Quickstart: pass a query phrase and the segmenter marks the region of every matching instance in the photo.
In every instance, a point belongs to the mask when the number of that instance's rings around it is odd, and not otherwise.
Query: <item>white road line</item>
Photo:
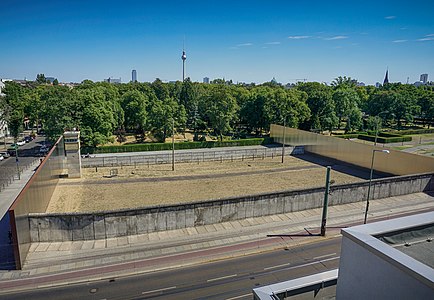
[[[286,264],[282,264],[268,267],[267,267],[262,270],[268,270],[277,268],[287,266],[291,264],[289,263],[284,263]]]
[[[225,299],[228,300],[233,300],[242,298],[250,296],[249,297],[253,296],[252,295],[252,293],[248,293],[250,294],[246,294],[230,298]]]
[[[231,274],[233,275],[229,275],[221,277],[210,279],[207,280],[207,282],[210,282],[219,280],[224,279],[235,277],[238,275],[236,274]]]
[[[142,295],[152,293],[164,291],[174,289],[177,287],[175,286],[171,286],[173,287],[169,287],[155,290],[148,291],[142,292]]]
[[[330,253],[332,254],[328,254],[316,257],[312,258],[316,260],[317,259],[319,259],[331,256],[336,255],[336,253]]]

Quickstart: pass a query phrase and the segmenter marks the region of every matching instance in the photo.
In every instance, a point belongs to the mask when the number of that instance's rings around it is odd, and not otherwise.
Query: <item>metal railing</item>
[[[4,190],[11,184],[15,181],[20,179],[24,171],[28,170],[30,168],[34,167],[35,163],[35,162],[39,160],[39,158],[35,158],[30,162],[25,165],[20,165],[18,170],[16,166],[6,167],[2,166],[2,172],[0,172],[0,193]]]

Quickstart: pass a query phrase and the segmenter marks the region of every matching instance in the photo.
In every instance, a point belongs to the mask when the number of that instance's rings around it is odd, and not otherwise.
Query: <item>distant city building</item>
[[[108,79],[104,79],[104,81],[109,83],[116,84],[120,84],[121,82],[121,78],[117,79],[118,78],[113,78],[109,77]]]
[[[203,83],[209,84],[210,80],[208,77],[204,77],[203,79]]]
[[[132,82],[137,82],[137,74],[136,70],[132,70]]]
[[[383,85],[386,84],[390,83],[389,82],[388,75],[388,71],[387,69],[383,83]]]
[[[420,81],[424,84],[426,84],[428,81],[428,74],[421,74],[420,77]]]
[[[415,81],[413,85],[417,87],[422,86],[420,85],[424,85],[425,84],[421,81],[416,81],[416,83]]]
[[[358,81],[357,86],[365,86],[365,83],[363,82],[359,82]]]

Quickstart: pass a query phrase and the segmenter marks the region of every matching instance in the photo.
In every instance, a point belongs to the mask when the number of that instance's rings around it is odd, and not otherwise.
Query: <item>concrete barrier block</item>
[[[137,216],[134,214],[128,214],[130,215],[126,215],[126,234],[129,235],[136,235],[137,233]]]
[[[204,207],[202,211],[203,225],[215,224],[216,223],[222,222],[221,206],[219,205],[208,205]]]
[[[253,203],[253,217],[256,217],[263,216],[262,206],[264,201],[260,199],[255,199]]]
[[[169,210],[165,212],[166,216],[166,230],[170,230],[177,229],[177,212],[174,210]]]
[[[183,208],[175,211],[176,219],[176,223],[175,225],[177,230],[178,229],[186,228],[186,210],[184,206]]]
[[[283,195],[279,195],[277,199],[276,200],[276,209],[275,213],[278,214],[280,214],[284,213],[284,197]]]
[[[142,211],[137,215],[136,216],[136,222],[137,230],[137,234],[143,234],[148,232],[148,226],[149,218],[148,213]]]
[[[33,242],[39,242],[39,232],[38,223],[38,219],[33,217],[29,217],[29,225],[30,241]]]
[[[155,210],[153,209],[147,216],[148,222],[147,220],[148,228],[148,232],[154,232],[158,230],[157,227],[158,211],[156,208]]]
[[[295,196],[292,194],[287,194],[282,197],[283,206],[283,213],[293,212],[292,204],[293,200],[294,202]]]
[[[246,201],[244,200],[237,203],[234,203],[236,212],[235,218],[238,220],[245,219],[246,213],[246,205],[245,207]]]
[[[271,197],[265,200],[267,201],[264,203],[268,203],[266,205],[268,208],[268,215],[273,215],[277,213],[277,204],[278,198],[276,197]]]
[[[83,220],[82,220],[81,224],[83,235],[83,240],[91,240],[95,239],[94,224],[94,216],[90,215],[85,215],[87,216],[83,216]]]
[[[196,217],[195,214],[195,209],[192,207],[190,207],[185,210],[185,227],[191,227],[195,226]]]
[[[167,230],[167,215],[165,211],[164,210],[162,211],[158,211],[156,214],[155,232],[156,231],[162,231]]]
[[[105,219],[104,215],[94,215],[93,217],[94,221],[93,222],[94,238],[97,239],[103,239],[107,238],[106,231],[105,223]]]
[[[45,241],[49,241],[50,229],[49,222],[49,218],[47,217],[42,217],[38,219],[39,240],[39,241],[43,242]]]
[[[221,222],[227,222],[235,220],[237,220],[237,206],[235,203],[227,202],[228,203],[223,203],[221,207]]]
[[[72,235],[72,239],[73,241],[84,240],[83,223],[87,222],[85,221],[85,217],[87,216],[72,216],[71,221]]]
[[[305,199],[305,195],[303,194],[299,194],[297,198],[297,200],[294,204],[298,205],[297,206],[297,211],[299,211],[304,210],[306,206]]]
[[[123,215],[116,215],[110,216],[106,215],[105,217],[105,221],[106,233],[107,238],[117,237],[124,236],[126,235],[127,231],[126,217]]]
[[[248,199],[246,199],[243,204],[245,213],[245,218],[249,218],[253,217],[254,213],[254,205],[255,205],[254,201],[250,198]]]

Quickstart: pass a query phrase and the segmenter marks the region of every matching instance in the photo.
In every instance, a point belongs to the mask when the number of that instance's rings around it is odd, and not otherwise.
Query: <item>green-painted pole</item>
[[[326,179],[326,185],[324,199],[323,209],[322,213],[321,232],[321,236],[325,236],[326,228],[327,213],[328,205],[328,198],[330,187],[330,175],[331,167],[329,166],[327,166]]]

